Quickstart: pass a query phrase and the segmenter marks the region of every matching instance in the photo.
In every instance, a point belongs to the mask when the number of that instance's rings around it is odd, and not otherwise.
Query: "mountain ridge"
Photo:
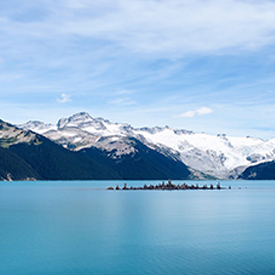
[[[125,123],[113,123],[103,118],[94,118],[86,112],[79,112],[67,118],[59,119],[56,125],[30,122],[20,125],[21,128],[39,133],[54,141],[68,149],[77,151],[93,147],[109,151],[114,150],[116,145],[120,147],[118,151],[122,155],[127,156],[127,152],[131,151],[123,142],[123,138],[128,137],[135,138],[150,148],[180,161],[191,168],[204,174],[221,179],[236,179],[244,170],[250,166],[271,161],[275,159],[275,138],[265,141],[259,138],[245,137],[229,137],[224,134],[215,136],[182,129],[173,129],[168,126],[162,127],[147,127],[135,128],[129,124]]]
[[[52,141],[45,136],[41,135],[30,130],[24,130],[0,120],[0,180],[115,180],[130,179],[134,180],[143,179],[161,180],[172,179],[188,179],[192,173],[185,164],[176,160],[148,147],[137,139],[125,137],[116,143],[113,137],[100,137],[98,141],[100,146],[88,148],[90,152],[80,149],[66,148],[60,143]],[[35,125],[40,128],[42,124],[35,122],[27,125]],[[104,143],[107,140],[110,147],[106,150]],[[124,151],[127,144],[129,150]],[[74,130],[76,125],[70,125]],[[56,133],[52,128],[50,132]]]

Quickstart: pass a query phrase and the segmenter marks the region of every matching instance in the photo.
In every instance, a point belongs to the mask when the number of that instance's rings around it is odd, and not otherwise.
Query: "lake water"
[[[62,274],[66,275],[97,274],[225,274],[275,274],[275,181],[221,181],[221,186],[232,186],[231,190],[141,191],[108,191],[104,189],[109,186],[123,185],[123,182],[93,181],[51,182],[0,182],[0,275],[49,275]],[[140,186],[146,182],[137,181],[133,182],[127,181],[128,185]],[[147,181],[148,184],[159,182]],[[201,186],[206,182],[198,182]]]

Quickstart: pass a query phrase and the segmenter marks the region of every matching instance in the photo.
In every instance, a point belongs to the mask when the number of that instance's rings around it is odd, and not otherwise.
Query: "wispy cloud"
[[[40,0],[34,1],[11,0],[1,5],[0,28],[0,94],[5,103],[17,103],[34,112],[36,117],[43,110],[33,107],[43,103],[44,109],[43,114],[56,113],[55,117],[64,116],[60,111],[87,110],[94,116],[106,117],[114,121],[119,120],[133,121],[139,125],[173,124],[174,128],[181,127],[206,131],[214,127],[221,132],[229,115],[231,120],[230,128],[236,127],[246,132],[244,125],[252,124],[255,129],[265,123],[267,127],[275,126],[275,122],[271,119],[266,122],[266,115],[260,110],[266,110],[266,104],[274,104],[275,100],[274,94],[268,91],[272,90],[275,84],[274,70],[275,24],[275,0],[256,1],[236,0],[105,0],[98,1],[82,0]],[[13,117],[21,111],[17,105],[2,110],[1,113],[8,113]],[[204,116],[218,109],[218,104],[228,104],[228,110],[224,108],[219,109],[219,116]],[[70,100],[73,94],[73,104],[67,104]],[[211,106],[213,110],[208,107],[199,108],[196,106]],[[197,117],[202,119],[181,119]],[[248,108],[257,109],[257,113]],[[243,124],[239,125],[242,117]]]
[[[124,98],[120,98],[113,100],[109,101],[109,104],[115,105],[126,106],[135,105],[136,103],[136,101],[132,100],[131,99],[127,97],[122,97]]]
[[[69,5],[64,7],[66,12],[61,14],[57,11],[51,22],[59,20],[59,32],[66,35],[77,35],[86,37],[106,39],[136,52],[148,53],[182,55],[189,53],[201,53],[233,50],[253,50],[274,43],[275,17],[275,3],[271,1],[246,1],[228,0],[220,1],[210,0],[206,2],[201,0],[168,0],[161,1],[151,0],[124,0],[118,1],[106,0],[101,3],[93,3],[83,0],[77,9],[71,4],[76,2],[71,0]]]
[[[181,116],[179,117],[192,118],[195,116],[201,116],[209,114],[213,112],[214,111],[210,108],[206,107],[202,107],[194,110],[190,110],[185,112],[179,115]]]
[[[110,94],[109,97],[110,95],[113,99],[108,101],[108,104],[112,105],[123,106],[129,106],[136,105],[137,103],[136,101],[132,99],[132,95],[136,92],[133,90],[126,89],[122,89],[120,90],[119,90]]]
[[[222,1],[210,0],[206,2],[201,0],[166,0],[162,1],[150,0],[123,0],[119,1],[107,0],[97,2],[85,0],[81,1],[50,1],[44,9],[48,10],[48,16],[40,21],[24,23],[6,18],[1,29],[17,34],[41,38],[57,38],[80,37],[106,40],[135,52],[179,56],[185,55],[189,53],[213,53],[230,50],[254,50],[274,43],[275,39],[274,33],[275,29],[275,3],[271,1],[248,1],[226,0]]]
[[[62,103],[63,104],[71,101],[71,96],[67,94],[63,93],[62,93],[60,98],[58,98],[55,100],[59,103]]]

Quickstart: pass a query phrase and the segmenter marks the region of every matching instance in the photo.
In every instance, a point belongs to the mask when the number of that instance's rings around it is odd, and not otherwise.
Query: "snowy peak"
[[[28,128],[32,128],[36,129],[43,128],[47,125],[46,124],[40,121],[28,121],[28,122],[24,124],[24,127],[22,124],[22,127]]]
[[[30,130],[39,134],[43,135],[49,131],[52,130],[56,130],[56,126],[55,126],[51,124],[46,124],[42,122],[38,121],[28,121],[28,122],[24,124],[18,125],[19,128],[25,130]]]
[[[165,129],[167,129],[167,127],[164,128],[156,126],[157,127],[148,128],[150,127],[144,127],[136,129],[134,130],[142,132],[146,132],[150,134],[155,134],[161,132]]]
[[[127,124],[117,123],[112,123],[108,120],[101,118],[95,118],[91,117],[88,113],[84,112],[80,112],[68,118],[63,118],[58,121],[57,126],[58,130],[71,129],[80,130],[94,135],[103,136],[119,135],[126,136],[133,133],[132,132],[133,129],[131,125]]]
[[[106,128],[105,126],[100,119],[96,119],[92,118],[89,114],[85,112],[80,112],[82,113],[78,113],[68,118],[63,118],[58,121],[57,126],[59,129],[67,127],[75,128],[79,128],[83,130],[87,129],[88,130],[92,128],[93,128],[96,130],[105,130]]]

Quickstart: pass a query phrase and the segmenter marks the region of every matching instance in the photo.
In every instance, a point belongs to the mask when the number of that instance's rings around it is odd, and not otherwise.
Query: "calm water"
[[[222,186],[232,185],[232,190],[145,191],[106,191],[105,187],[114,186],[118,183],[122,186],[123,182],[82,182],[75,181],[71,182],[32,182],[0,183],[0,275],[11,275],[64,274],[68,275],[95,274],[227,274],[275,274],[275,181],[255,181],[221,182]],[[128,182],[128,185],[142,185],[146,182]],[[154,184],[158,182],[146,181]]]

